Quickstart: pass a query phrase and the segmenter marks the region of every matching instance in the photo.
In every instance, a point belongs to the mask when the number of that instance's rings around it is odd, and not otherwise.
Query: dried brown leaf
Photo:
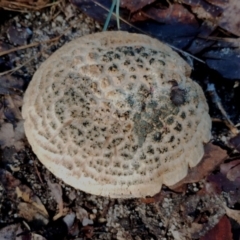
[[[224,9],[223,13],[219,20],[218,25],[224,29],[238,36],[240,36],[240,20],[239,16],[240,10],[240,1],[238,0],[229,0],[227,5]]]
[[[207,19],[209,19],[213,21],[223,12],[223,9],[220,7],[216,5],[211,4],[206,1],[202,0],[180,0],[180,2],[185,4],[189,5],[194,13],[197,14],[198,17],[204,20]]]
[[[154,0],[131,0],[133,1],[126,0],[122,0],[120,1],[121,7],[126,8],[131,12],[135,12],[140,10],[144,7],[151,4],[152,3],[156,1]]]
[[[221,164],[220,169],[220,170],[230,181],[234,181],[238,178],[240,178],[240,159],[238,159],[227,163]]]
[[[32,219],[36,219],[36,215],[38,220],[42,220],[45,225],[48,221],[48,213],[45,208],[40,199],[33,193],[31,189],[24,185],[17,179],[13,177],[11,173],[5,170],[1,169],[0,170],[0,181],[3,187],[5,188],[6,192],[8,198],[15,202],[23,201],[25,202],[20,202],[18,206],[19,211],[19,215],[23,216],[21,217],[26,217],[27,220]],[[28,211],[29,208],[29,213]]]
[[[238,134],[229,140],[229,142],[234,148],[240,152],[240,133],[238,133]]]
[[[225,204],[225,208],[226,214],[227,216],[233,219],[237,222],[238,222],[239,225],[240,223],[240,212],[239,210],[235,210],[228,208]]]
[[[86,237],[91,239],[94,233],[94,228],[91,226],[84,226],[82,229],[82,231]]]
[[[40,199],[32,192],[32,190],[25,185],[19,185],[16,189],[17,197],[22,199],[25,202],[30,204],[42,215],[46,218],[48,217],[48,213],[45,208],[43,204],[42,204]]]
[[[19,217],[20,217],[30,222],[35,221],[41,222],[42,224],[46,225],[48,222],[48,218],[39,212],[39,208],[29,203],[24,202],[20,202],[18,205],[18,213]]]
[[[49,187],[51,191],[51,193],[53,197],[56,201],[57,202],[59,211],[57,215],[55,215],[53,219],[56,220],[61,217],[63,216],[63,204],[62,193],[62,189],[60,185],[56,183],[51,183],[51,182],[49,179],[47,182]]]
[[[238,159],[236,160],[234,160],[230,162],[221,164],[220,167],[220,172],[224,174],[225,176],[229,171],[230,170],[236,166],[240,164],[240,160]]]
[[[148,17],[149,18],[162,23],[171,24],[180,23],[189,24],[194,26],[197,27],[199,26],[197,20],[196,20],[194,15],[187,10],[183,5],[177,4],[173,4],[166,8],[162,9],[158,9],[153,7],[149,8],[145,11],[144,10],[144,15]]]
[[[222,6],[224,6],[230,1],[226,0],[204,0],[207,2],[213,5]]]
[[[228,197],[229,195],[228,201],[230,206],[232,206],[239,201],[240,195],[240,180],[238,179],[237,179],[234,181],[230,181],[223,173],[219,172],[218,173],[212,174],[207,177],[208,185],[209,183],[210,187],[216,189],[212,192],[220,192],[217,190],[223,191],[229,194]]]
[[[231,230],[231,225],[229,219],[225,216],[223,216],[218,223],[218,224],[213,227],[205,236],[200,238],[200,240],[232,240],[233,238]]]
[[[200,163],[195,167],[191,169],[186,177],[178,183],[172,186],[171,185],[171,189],[176,189],[182,185],[188,183],[192,183],[200,181],[202,179],[208,175],[228,157],[227,152],[219,147],[210,143],[209,143],[205,145],[205,153]]]

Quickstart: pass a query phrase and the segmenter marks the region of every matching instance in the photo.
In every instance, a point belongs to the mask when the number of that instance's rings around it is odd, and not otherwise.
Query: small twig
[[[184,55],[186,55],[200,62],[205,64],[205,61],[202,60],[189,53],[182,50],[167,43],[166,42],[167,45],[176,51],[182,53]]]
[[[16,51],[22,50],[27,48],[34,47],[40,44],[40,42],[35,42],[37,43],[33,43],[26,45],[17,47],[4,51],[0,52],[0,57]]]
[[[103,31],[106,31],[110,21],[110,19],[113,14],[114,7],[115,7],[118,0],[113,0],[112,3],[111,7],[109,11],[108,15],[103,28]],[[114,15],[115,17],[117,16],[115,15]],[[119,19],[118,16],[117,19]],[[116,11],[117,13],[117,8]]]
[[[120,0],[117,0],[116,5],[116,12],[117,20],[116,18],[117,22],[117,26],[118,30],[120,29],[120,25],[119,16],[119,12],[120,4]]]
[[[0,7],[1,7],[6,10],[13,11],[13,10],[15,11],[24,13],[29,12],[29,10],[37,11],[42,9],[45,8],[53,6],[58,4],[58,1],[56,2],[51,3],[40,6],[33,6],[22,3],[12,1],[10,2],[2,1],[4,2],[0,2]],[[8,7],[11,6],[13,7]]]
[[[37,42],[22,46],[14,48],[1,52],[0,51],[0,56],[1,56],[17,51],[26,49],[32,47],[39,46],[37,45],[53,42],[58,40],[66,33],[64,33],[58,36],[42,42]],[[34,59],[37,56],[35,56],[29,59],[21,65],[10,70],[6,71],[0,73],[0,76],[7,75],[5,74],[11,73],[21,68]],[[73,26],[69,26],[65,31],[71,28]],[[37,57],[41,54],[42,54],[42,51],[41,51]]]
[[[41,182],[42,185],[43,183],[43,181],[39,171],[38,170],[37,166],[36,165],[35,161],[33,161],[34,168],[38,177],[40,182]]]
[[[207,90],[210,94],[212,98],[213,102],[213,104],[214,102],[222,114],[225,118],[226,122],[225,123],[229,128],[233,134],[237,134],[239,132],[235,125],[234,124],[231,120],[227,113],[223,107],[221,101],[221,100],[216,91],[215,86],[214,84],[208,84]]]
[[[21,50],[32,47],[37,46],[37,45],[51,42],[58,40],[62,35],[61,35],[57,37],[56,37],[40,43],[41,42],[38,42],[34,43],[19,47],[14,48],[6,51],[0,52],[0,56],[2,56],[16,51]],[[21,65],[7,71],[1,72],[0,75],[1,76],[14,72],[26,65],[26,64],[30,62],[35,58],[36,58],[36,56],[34,56],[32,57],[26,61]],[[42,55],[42,51],[38,53],[37,58],[38,56],[39,57],[41,53]]]
[[[22,50],[33,47],[38,46],[38,45],[47,43],[59,40],[59,38],[61,38],[63,34],[61,35],[56,37],[42,42],[37,42],[33,43],[18,47],[14,48],[4,51],[0,52],[0,57],[16,51]]]
[[[212,122],[221,123],[225,124],[230,130],[232,133],[236,134],[238,133],[238,129],[237,128],[240,124],[238,124],[234,126],[231,125],[226,119],[212,118],[211,117],[212,121]]]
[[[16,67],[10,70],[6,71],[0,73],[0,77],[1,76],[17,71],[19,69],[20,69],[28,63],[32,61],[36,56],[32,56],[34,57],[32,57],[19,66]],[[40,56],[41,52],[37,55],[38,58]]]

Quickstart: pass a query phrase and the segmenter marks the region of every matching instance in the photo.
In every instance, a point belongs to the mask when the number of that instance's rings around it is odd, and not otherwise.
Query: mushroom
[[[148,36],[119,31],[97,33],[79,38],[63,46],[45,61],[36,72],[25,93],[22,111],[26,135],[31,146],[40,161],[56,176],[75,188],[92,194],[117,198],[129,198],[151,196],[160,191],[162,184],[169,186],[173,185],[185,177],[189,169],[197,165],[201,159],[204,153],[203,145],[211,139],[211,120],[208,113],[208,106],[203,92],[200,86],[189,78],[191,70],[189,66],[179,55],[164,44]]]

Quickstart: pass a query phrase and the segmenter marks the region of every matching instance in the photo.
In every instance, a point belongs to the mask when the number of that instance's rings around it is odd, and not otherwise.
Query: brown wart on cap
[[[176,104],[174,105],[179,106],[185,103],[186,99],[185,98],[185,92],[186,94],[185,90],[180,88],[176,80],[172,79],[174,80],[171,80],[168,82],[172,84],[172,86],[170,94],[170,98],[173,104]]]
[[[201,159],[204,153],[203,144],[209,141],[211,137],[211,122],[208,112],[208,107],[202,89],[188,77],[190,68],[179,56],[167,46],[156,40],[147,36],[118,31],[97,33],[79,38],[63,46],[44,62],[34,75],[24,97],[23,114],[25,130],[28,140],[39,159],[51,172],[71,186],[89,193],[116,198],[127,198],[151,196],[157,193],[161,188],[162,184],[169,186],[174,184],[186,176],[189,167],[194,167]],[[184,90],[184,97],[170,84],[168,79],[174,79],[176,88]],[[179,99],[175,99],[174,94],[180,95]]]

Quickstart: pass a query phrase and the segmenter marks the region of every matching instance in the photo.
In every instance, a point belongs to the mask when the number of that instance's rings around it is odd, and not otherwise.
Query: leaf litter
[[[150,240],[152,235],[155,239],[210,239],[217,236],[219,238],[225,236],[232,238],[232,230],[229,226],[229,217],[240,223],[240,213],[237,207],[240,198],[239,185],[239,135],[232,137],[227,136],[231,144],[225,145],[225,150],[216,145],[210,144],[206,145],[206,153],[199,165],[194,168],[182,182],[170,189],[165,188],[155,196],[151,198],[131,200],[112,200],[87,194],[70,188],[50,174],[36,159],[27,145],[22,126],[20,110],[22,103],[22,92],[35,70],[44,59],[50,55],[53,50],[76,36],[100,29],[97,23],[76,12],[71,5],[68,5],[68,18],[64,20],[65,13],[59,14],[52,18],[54,27],[48,25],[51,14],[48,10],[38,15],[29,14],[18,17],[15,21],[31,28],[33,32],[32,36],[25,35],[28,42],[41,42],[43,37],[52,38],[52,29],[58,29],[54,34],[64,35],[58,43],[49,42],[49,49],[43,42],[41,55],[28,66],[21,67],[12,75],[4,76],[0,82],[0,92],[1,96],[0,115],[1,122],[0,135],[1,156],[0,167],[0,237],[7,233],[7,239],[18,239],[16,231],[32,239],[39,237],[43,239],[72,239],[77,236],[81,238],[102,239],[143,239]],[[132,24],[154,36],[154,32],[167,42],[174,43],[186,51],[199,39],[208,42],[198,49],[197,57],[214,60],[216,64],[226,58],[233,73],[229,74],[227,69],[213,68],[221,73],[224,78],[237,79],[236,64],[231,62],[239,48],[238,39],[227,38],[212,39],[218,26],[236,35],[236,21],[224,28],[220,23],[224,18],[224,9],[230,8],[225,14],[232,11],[230,6],[225,0],[214,0],[202,1],[195,1],[184,1],[185,6],[181,2],[167,1],[160,5],[153,1],[141,1],[141,5],[137,6],[130,2],[122,1],[121,15],[127,20],[121,26],[126,30],[132,29]],[[96,6],[95,2],[101,2],[102,6],[111,6],[111,1],[74,1],[77,6],[91,6],[84,12],[97,15],[100,22],[105,20],[106,14],[99,14],[103,9]],[[38,51],[37,45],[33,45],[31,49],[25,48],[9,54],[9,64],[3,67],[12,68],[20,63],[21,55],[34,54]],[[223,48],[231,48],[233,55],[219,55],[218,47]],[[179,34],[173,35],[177,40],[170,38],[177,26],[179,27]],[[219,234],[217,229],[221,228],[222,224],[227,226],[224,231]],[[206,28],[210,21],[214,20],[214,26]],[[34,23],[39,21],[39,16],[42,20],[43,26]],[[222,136],[214,136],[216,144]],[[131,13],[130,18],[126,18],[128,9]],[[24,221],[29,225],[26,232]],[[18,77],[25,75],[25,81]],[[12,22],[5,28],[10,29]],[[169,26],[173,27],[171,31],[167,30]],[[116,25],[113,19],[110,24]],[[187,44],[181,39],[187,39]],[[35,223],[41,221],[41,226]],[[138,19],[139,12],[142,17]],[[192,48],[192,53],[197,48]],[[215,48],[215,53],[211,52]]]
[[[219,0],[212,1],[196,0],[177,0],[175,1],[141,1],[139,5],[134,5],[134,1],[121,1],[121,6],[120,17],[125,20],[121,22],[121,28],[122,30],[142,32],[157,38],[162,41],[174,46],[189,53],[199,52],[197,57],[203,60],[206,60],[206,64],[211,68],[219,72],[223,77],[231,79],[239,79],[239,45],[230,49],[225,47],[221,49],[222,42],[231,35],[235,37],[237,42],[239,42],[239,23],[240,19],[236,16],[240,9],[240,4],[238,0],[231,0],[227,1]],[[107,14],[106,9],[110,8],[111,1],[103,0],[86,1],[82,0],[71,0],[71,2],[87,14],[103,24]],[[113,16],[110,22],[110,27],[115,26],[116,22]],[[214,51],[210,48],[211,44],[215,44],[215,46],[221,46]],[[211,41],[212,37],[217,37],[222,35],[222,38]],[[201,44],[201,52],[198,45]],[[130,13],[126,12],[127,9]]]

